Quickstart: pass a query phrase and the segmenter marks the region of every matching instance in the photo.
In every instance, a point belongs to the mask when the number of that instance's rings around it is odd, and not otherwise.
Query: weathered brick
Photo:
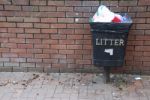
[[[141,7],[137,6],[135,7],[128,7],[128,12],[145,12],[146,11],[146,7]]]
[[[26,62],[26,58],[11,58],[10,61],[13,62]]]
[[[0,37],[7,38],[7,37],[10,38],[15,38],[16,36],[16,34],[14,33],[2,33],[1,32]]]
[[[89,29],[88,30],[86,29],[76,29],[75,32],[75,34],[90,34],[91,33]]]
[[[20,11],[21,10],[21,6],[17,6],[9,5],[5,5],[4,8],[6,10],[11,10]]]
[[[0,10],[3,10],[4,9],[2,5],[0,5]]]
[[[18,48],[24,49],[29,48],[33,48],[33,44],[17,44]]]
[[[1,4],[11,4],[11,2],[7,0],[1,0],[0,3]]]
[[[93,53],[89,50],[75,50],[75,54],[81,54],[79,55],[85,54],[89,54]]]
[[[40,29],[25,29],[25,32],[28,33],[40,33]]]
[[[8,38],[0,38],[0,42],[5,43],[9,42],[8,41]]]
[[[67,35],[67,39],[83,39],[83,35]]]
[[[32,68],[34,67],[29,67],[27,68],[29,72],[43,72],[44,70],[44,68],[42,67],[38,67]]]
[[[25,19],[24,17],[24,22],[40,22],[40,18],[34,18],[30,17],[28,18],[27,16]]]
[[[68,47],[65,45],[51,45],[51,49],[66,49]]]
[[[34,48],[39,48],[40,49],[44,48],[45,49],[50,47],[50,45],[48,44],[36,44],[35,43]]]
[[[87,49],[91,50],[92,49],[92,45],[83,45],[83,49]]]
[[[50,55],[48,54],[35,54],[35,58],[50,58]]]
[[[7,28],[0,28],[0,32],[7,32]]]
[[[20,67],[13,67],[12,71],[15,72],[27,72],[27,70],[28,72],[27,67],[23,67],[25,68],[18,66]]]
[[[34,27],[37,28],[50,28],[50,25],[49,24],[39,23],[34,23]]]
[[[150,24],[136,24],[136,29],[150,29]]]
[[[46,63],[58,63],[58,59],[43,59],[43,62]]]
[[[136,38],[136,40],[144,40],[142,41],[147,40],[145,42],[150,40],[150,36],[148,35],[144,35],[140,36],[142,35],[137,35]]]
[[[10,57],[17,57],[19,56],[15,53],[2,53],[2,57],[6,58],[5,57],[7,58]]]
[[[59,54],[74,54],[74,50],[59,50]]]
[[[30,43],[35,44],[41,43],[43,41],[40,39],[26,39],[26,43]]]
[[[72,18],[58,18],[58,23],[73,23],[74,21],[74,19]]]
[[[57,22],[57,18],[41,18],[41,22],[48,23],[56,23]]]
[[[56,11],[56,7],[54,6],[40,6],[39,9],[39,11]]]
[[[17,34],[17,37],[20,38],[33,38],[33,34]]]
[[[9,62],[11,60],[8,58],[0,58],[0,62]]]
[[[13,33],[24,33],[24,29],[22,28],[8,28],[8,32]]]
[[[31,54],[30,53],[32,54],[35,53],[42,53],[42,49],[27,49],[27,53]],[[44,53],[44,52],[43,51],[43,53]]]
[[[26,54],[26,49],[20,49],[18,48],[14,49],[12,48],[10,52],[20,54]]]
[[[150,1],[148,0],[139,0],[138,5],[150,5]]]
[[[5,52],[9,52],[9,48],[0,48],[0,53]]]
[[[66,55],[64,54],[51,54],[51,58],[61,58],[59,59],[63,58],[66,58]]]
[[[29,0],[12,0],[12,4],[15,5],[29,5]]]
[[[34,34],[34,38],[38,38],[43,39],[41,38],[45,39],[48,39],[49,38],[49,34]]]
[[[83,54],[83,59],[86,60],[91,60],[92,59],[92,55],[90,54],[85,54],[84,56]]]
[[[89,18],[93,17],[94,14],[92,13],[83,13],[83,17]]]
[[[48,3],[48,5],[57,6],[64,6],[64,2],[66,1],[53,1],[49,0]]]
[[[58,54],[58,50],[47,49],[43,49],[43,53],[56,54]]]
[[[4,66],[6,67],[1,67],[0,70],[2,72],[12,72],[13,71],[13,67],[9,66]]]
[[[18,68],[19,64],[20,63],[10,62],[4,62],[4,66],[8,66],[6,67],[13,66],[17,66]]]
[[[57,35],[53,34],[51,35],[51,39],[66,39],[67,36],[65,35],[55,34]]]
[[[7,21],[10,22],[23,22],[23,19],[25,18],[21,17],[7,17]]]
[[[131,30],[130,29],[129,34],[136,35],[144,35],[144,30]]]
[[[33,27],[33,24],[31,23],[17,23],[17,27],[29,28]]]
[[[82,49],[82,45],[67,45],[67,49]]]
[[[74,34],[74,29],[60,29],[59,28],[58,33],[63,34]]]
[[[39,11],[39,7],[37,6],[22,6],[23,11]]]
[[[99,1],[83,1],[82,5],[83,3],[83,6],[99,6]]]
[[[73,40],[59,40],[59,44],[63,44],[61,45],[66,44],[74,44],[76,42]]]
[[[52,68],[65,68],[67,65],[68,64],[52,64]]]
[[[66,24],[51,24],[51,26],[49,27],[54,28],[66,28]]]
[[[10,38],[9,41],[11,43],[25,43],[25,39],[14,38]]]
[[[150,63],[150,62],[143,62],[143,66],[145,66],[149,67]]]
[[[43,29],[42,28],[41,33],[57,33],[57,29]]]
[[[84,35],[84,39],[92,39],[92,36],[90,35]]]
[[[61,64],[68,64],[75,63],[74,59],[60,59],[59,62]]]
[[[110,7],[110,10],[114,12],[127,12],[128,10],[128,8],[126,7],[119,7],[121,6],[117,7],[112,7],[114,6]]]
[[[67,24],[67,28],[73,28],[78,29],[79,28],[83,28],[83,24]],[[76,30],[75,29],[75,31],[76,31]]]
[[[75,23],[88,23],[89,22],[89,18],[75,18]]]
[[[43,63],[36,63],[36,68],[40,68],[38,69],[42,68],[43,69],[45,67],[51,67],[51,64]]]
[[[17,44],[15,43],[1,43],[1,47],[4,48],[17,48]]]
[[[133,21],[133,23],[146,23],[146,19],[144,18],[134,18]]]
[[[138,4],[137,0],[133,0],[135,1],[119,1],[119,6],[137,6],[137,2]]]
[[[47,44],[58,44],[58,40],[56,40],[44,39],[42,42],[42,43]]]
[[[0,22],[0,27],[16,27],[16,24],[14,23],[2,22]]]
[[[42,62],[42,59],[31,58],[27,58],[27,62],[36,62],[34,63]]]
[[[57,11],[73,11],[73,7],[57,7]]]
[[[73,17],[71,18],[78,17],[82,17],[82,13],[80,12],[66,12],[66,17]]]
[[[30,5],[46,5],[46,0],[30,0]]]
[[[103,0],[99,3],[102,5],[111,6],[118,6],[119,2],[116,0],[109,1],[107,0]]]
[[[20,52],[19,57],[24,58],[33,58],[35,56],[33,54],[29,54],[23,53],[25,54],[21,53]]]
[[[89,7],[76,7],[75,6],[74,11],[79,12],[91,12],[91,8]]]
[[[144,41],[128,41],[128,45],[143,45],[144,43]]]
[[[76,64],[91,64],[91,60],[78,60],[77,59]]]
[[[6,17],[0,17],[0,21],[2,22],[6,21]]]
[[[135,51],[150,51],[150,47],[148,46],[135,46]]]
[[[150,18],[147,18],[146,23],[150,23]]]
[[[150,30],[145,30],[145,34],[148,35],[150,34]]]
[[[20,63],[20,67],[35,67],[35,63]]]
[[[144,17],[149,18],[150,14],[150,12],[137,12],[136,15],[136,17]]]
[[[65,6],[81,6],[82,4],[82,2],[81,1],[77,1],[73,0],[74,1],[65,1]]]

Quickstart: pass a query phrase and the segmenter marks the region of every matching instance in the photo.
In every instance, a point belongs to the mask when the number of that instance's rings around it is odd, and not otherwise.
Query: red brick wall
[[[119,70],[128,72],[132,71],[139,72],[146,72],[150,71],[150,0],[131,0],[119,1],[115,0],[111,1],[77,1],[68,0],[64,1],[40,0],[0,0],[0,63],[0,71],[53,71],[51,72],[58,71],[70,71],[74,72],[80,70],[87,70],[91,71],[96,68],[92,64],[92,50],[91,35],[90,28],[88,22],[89,17],[93,15],[96,11],[99,5],[102,4],[106,5],[111,8],[112,11],[117,12],[127,12],[132,18],[134,23],[131,30],[129,34],[128,44],[126,54],[125,66]]]

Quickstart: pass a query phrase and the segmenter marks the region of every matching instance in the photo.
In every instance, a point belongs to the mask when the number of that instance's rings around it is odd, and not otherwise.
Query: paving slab
[[[150,76],[142,75],[122,75],[112,74],[111,77],[111,83],[106,84],[103,78],[103,74],[85,73],[48,73],[50,74],[43,73],[27,72],[29,73],[23,72],[1,72],[0,75],[0,100],[150,100]]]

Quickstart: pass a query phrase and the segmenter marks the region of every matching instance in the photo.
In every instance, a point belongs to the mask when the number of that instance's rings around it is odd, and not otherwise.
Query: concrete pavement
[[[101,74],[81,73],[51,73],[47,75],[48,74],[42,73],[37,73],[29,72],[31,73],[17,72],[1,72],[0,75],[0,100],[150,100],[150,76],[129,75],[111,75],[111,78],[112,82],[108,84],[105,84],[103,80],[103,75]]]

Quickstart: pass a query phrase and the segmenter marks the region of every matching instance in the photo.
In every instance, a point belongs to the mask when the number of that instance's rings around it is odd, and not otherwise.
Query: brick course
[[[127,45],[126,52],[125,63],[123,68],[119,68],[118,70],[126,72],[132,72],[136,71],[144,73],[145,72],[150,71],[150,22],[150,0],[136,0],[132,1],[114,0],[110,1],[98,0],[97,1],[93,0],[88,1],[80,0],[17,0],[0,0],[0,61],[1,71],[37,71],[43,71],[47,72],[46,69],[56,69],[56,71],[65,71],[66,69],[74,71],[81,69],[82,70],[95,69],[93,65],[92,58],[92,36],[90,31],[90,27],[88,23],[89,17],[93,16],[99,5],[102,4],[107,5],[112,11],[117,12],[127,12],[132,17],[133,21],[133,25],[130,31]]]

